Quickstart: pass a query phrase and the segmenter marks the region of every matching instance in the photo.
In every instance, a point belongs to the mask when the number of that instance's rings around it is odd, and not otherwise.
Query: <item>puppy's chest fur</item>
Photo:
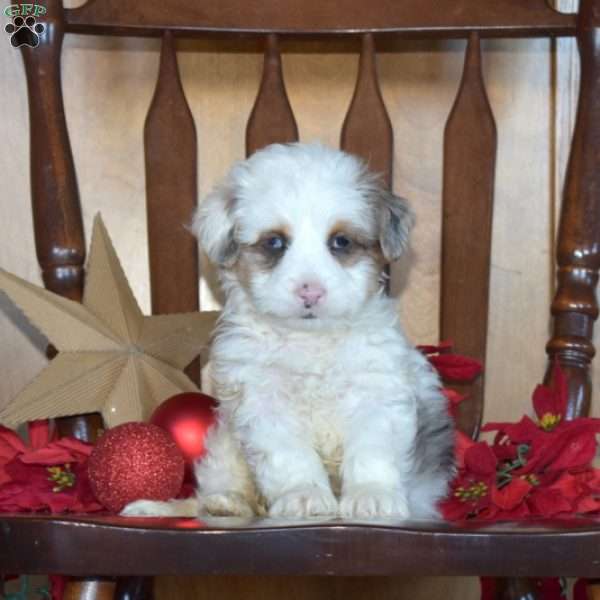
[[[283,350],[277,369],[280,373],[281,379],[288,382],[290,402],[297,417],[311,438],[313,446],[321,456],[326,466],[333,469],[342,459],[343,416],[345,411],[345,399],[350,384],[348,374],[339,368],[341,349],[346,340],[324,340],[318,339],[310,341],[299,339],[290,341],[289,345]]]
[[[310,440],[312,447],[318,452],[331,475],[336,477],[342,454],[345,425],[352,408],[352,385],[358,369],[362,371],[370,365],[365,353],[368,345],[364,337],[361,344],[348,332],[324,335],[303,332],[282,334],[266,329],[249,334],[245,328],[233,328],[216,343],[213,351],[216,391],[220,399],[224,417],[236,427],[242,427],[247,418],[275,418],[294,422],[298,434]]]

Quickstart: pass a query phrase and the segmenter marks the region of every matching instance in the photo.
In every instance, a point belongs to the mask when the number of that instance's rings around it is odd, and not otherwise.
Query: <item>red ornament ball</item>
[[[170,436],[164,430],[153,424],[132,422],[117,426],[105,432],[99,439],[88,460],[88,472],[92,490],[99,502],[111,511],[118,512],[128,503],[140,499],[160,500],[164,501],[175,497],[182,487],[184,472],[184,459],[179,449]]]
[[[188,465],[202,457],[205,452],[205,440],[207,432],[216,420],[215,409],[218,403],[214,398],[205,394],[192,392],[178,394],[169,398],[156,408],[151,417],[150,422],[164,429],[171,435],[183,454]]]

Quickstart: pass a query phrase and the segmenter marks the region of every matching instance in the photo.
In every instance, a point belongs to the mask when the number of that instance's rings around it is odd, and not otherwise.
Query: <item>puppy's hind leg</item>
[[[206,442],[207,451],[203,459],[196,464],[195,471],[198,488],[197,502],[200,515],[251,517],[260,511],[257,500],[256,490],[250,470],[239,444],[226,425],[221,424],[209,432]]]

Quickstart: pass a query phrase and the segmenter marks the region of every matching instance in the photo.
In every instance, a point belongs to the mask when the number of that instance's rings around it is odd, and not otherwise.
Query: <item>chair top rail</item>
[[[270,33],[300,35],[330,34],[347,35],[369,33],[430,37],[466,37],[472,30],[484,37],[526,37],[575,36],[576,15],[560,13],[549,6],[545,0],[405,0],[401,3],[388,0],[373,0],[366,2],[351,0],[313,0],[292,4],[286,3],[284,8],[279,0],[230,0],[193,2],[176,0],[166,3],[160,0],[89,0],[84,6],[65,11],[67,31],[95,34],[157,35],[168,29],[182,35],[192,35],[201,33],[254,34],[264,35]]]

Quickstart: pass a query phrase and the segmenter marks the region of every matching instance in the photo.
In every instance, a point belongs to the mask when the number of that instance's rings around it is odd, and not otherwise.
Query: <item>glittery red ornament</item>
[[[111,511],[118,512],[128,503],[139,499],[166,500],[173,498],[178,494],[182,486],[184,471],[184,459],[179,449],[168,433],[156,425],[144,423],[131,422],[120,425],[105,432],[98,441],[89,458],[88,465],[89,480],[96,498]]]
[[[189,466],[205,453],[205,440],[207,431],[216,422],[215,408],[218,402],[210,396],[200,393],[182,393],[171,397],[158,406],[150,418],[150,422],[168,431],[179,447]]]

